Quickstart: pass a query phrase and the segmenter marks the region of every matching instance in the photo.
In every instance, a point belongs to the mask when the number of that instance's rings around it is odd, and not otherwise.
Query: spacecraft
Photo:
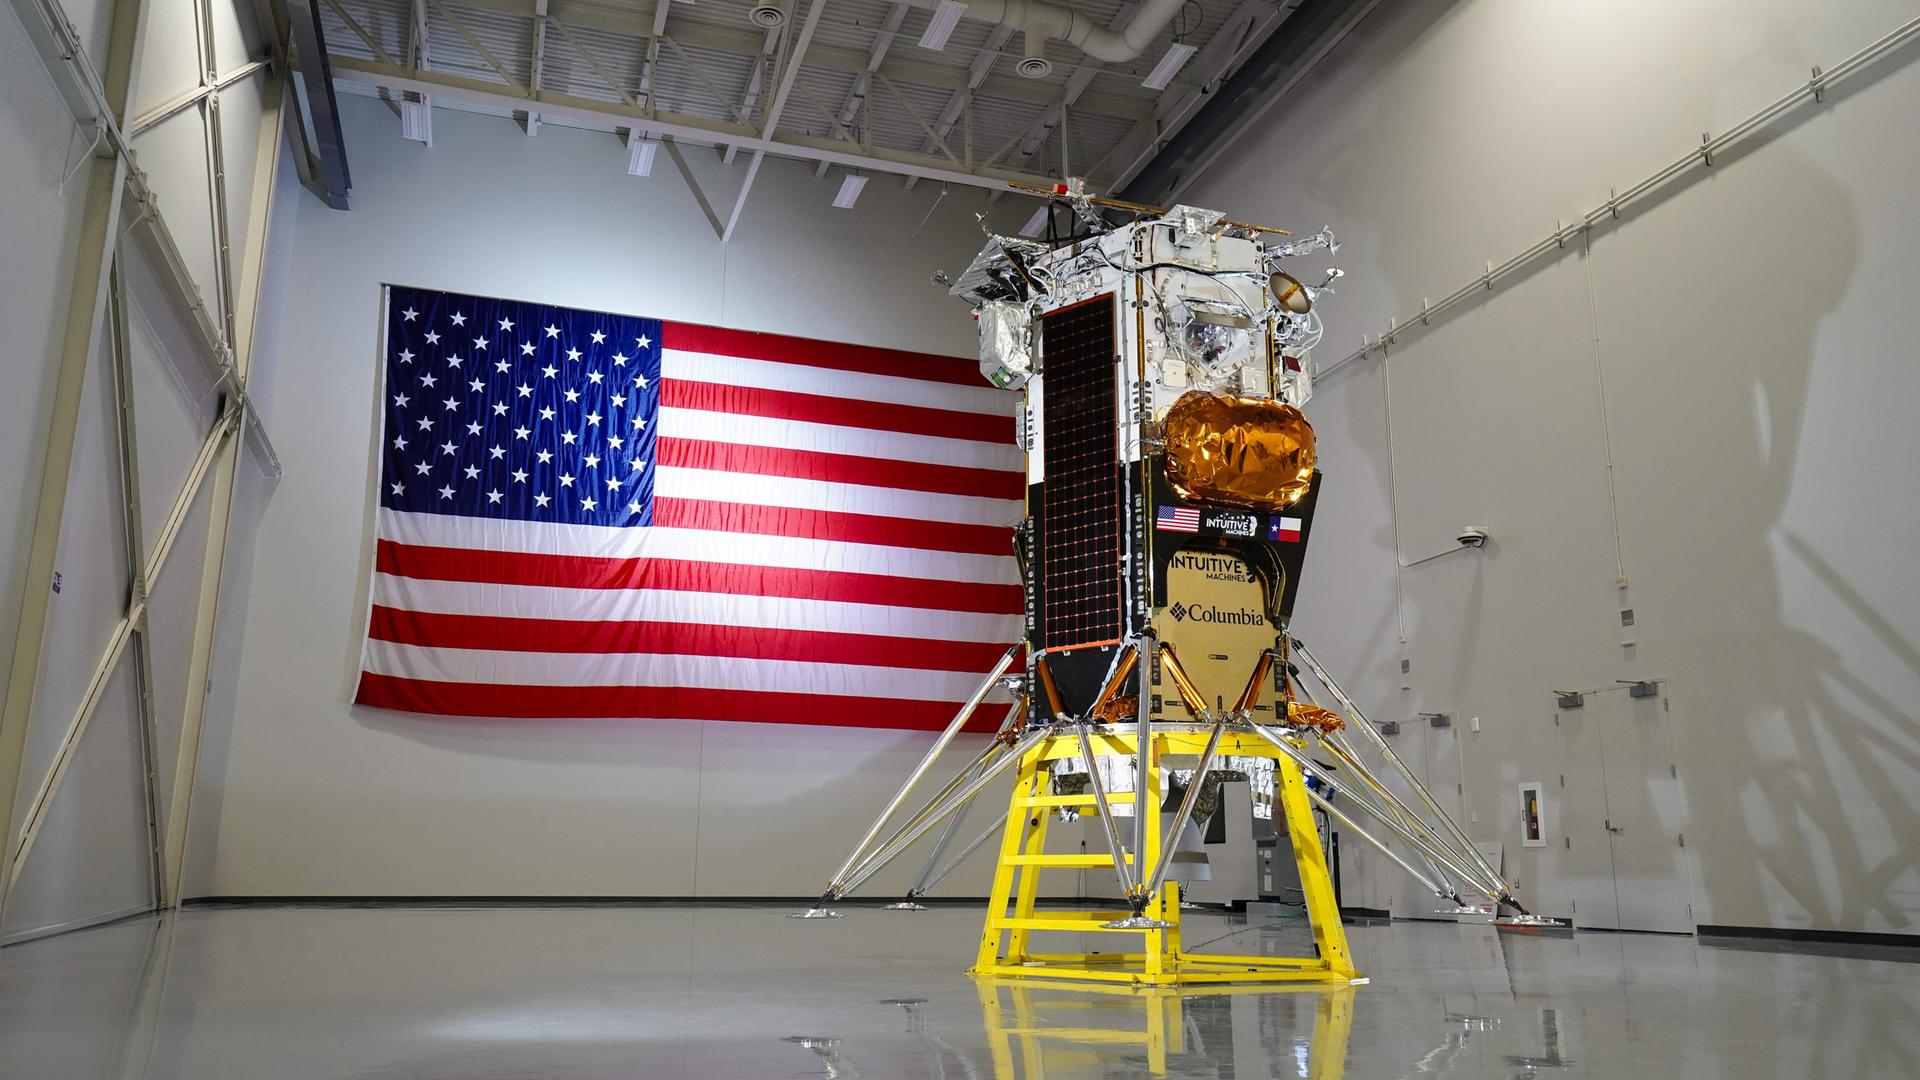
[[[1222,774],[1248,779],[1257,808],[1291,831],[1322,953],[1345,951],[1331,897],[1320,858],[1316,811],[1382,852],[1447,904],[1530,920],[1505,880],[1292,630],[1292,614],[1324,476],[1304,409],[1313,392],[1309,352],[1322,336],[1319,309],[1341,272],[1292,269],[1339,250],[1330,230],[1299,236],[1194,207],[1151,208],[1098,197],[1073,182],[1044,193],[1070,210],[1071,232],[1039,239],[995,235],[956,279],[935,278],[974,308],[983,379],[1021,397],[1015,432],[1027,456],[1027,512],[1014,537],[1026,600],[1025,639],[1002,656],[803,917],[819,917],[924,835],[941,828],[922,874],[898,907],[908,907],[976,849],[1001,835],[1001,865],[978,972],[1007,974],[1035,966],[1023,951],[1028,930],[1065,929],[1032,912],[1033,876],[1064,858],[1045,855],[1033,834],[1050,814],[1097,814],[1110,850],[1077,863],[1110,861],[1125,909],[1086,927],[1173,935],[1161,965],[1146,954],[1150,973],[1190,961],[1177,951],[1178,883],[1195,871],[1195,811]],[[994,740],[910,815],[894,820],[948,746],[997,685],[1016,699]],[[1011,770],[1017,779],[1008,816],[948,857],[970,802]]]

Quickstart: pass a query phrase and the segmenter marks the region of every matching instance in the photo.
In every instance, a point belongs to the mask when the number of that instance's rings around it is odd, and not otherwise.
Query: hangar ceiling
[[[1133,59],[1107,63],[1058,38],[1030,47],[1018,26],[961,17],[943,42],[926,32],[940,14],[935,0],[317,0],[333,79],[340,90],[516,116],[533,133],[545,122],[714,146],[728,159],[773,155],[908,177],[1000,188],[1009,180],[1046,185],[1065,175],[1084,176],[1101,191],[1121,189],[1294,12],[1302,0],[1187,0],[1175,10],[1167,0],[1069,0],[1067,7],[1101,27],[1125,30],[1140,14],[1173,14],[1148,40]],[[1003,8],[1022,26],[1053,7],[1012,0],[973,0],[976,13]],[[1193,50],[1162,89],[1143,85],[1177,44]],[[1021,67],[1051,69],[1028,78]]]

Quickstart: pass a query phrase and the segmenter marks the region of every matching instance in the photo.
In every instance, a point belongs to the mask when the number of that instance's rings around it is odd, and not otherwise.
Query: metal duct
[[[1051,69],[1027,63],[1039,55],[1046,39],[1053,38],[1072,44],[1090,57],[1106,62],[1124,62],[1140,57],[1179,13],[1188,0],[1145,0],[1127,26],[1117,31],[1108,29],[1081,12],[1042,0],[966,0],[965,18],[1011,26],[1022,31],[1028,39],[1020,74],[1036,79]],[[938,8],[941,0],[907,0],[913,6],[930,10]]]

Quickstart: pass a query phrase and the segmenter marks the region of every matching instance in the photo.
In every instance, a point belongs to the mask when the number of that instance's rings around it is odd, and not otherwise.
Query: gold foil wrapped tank
[[[1303,413],[1295,406],[1261,398],[1219,396],[1194,389],[1178,399],[1164,419],[1166,473],[1170,485],[1184,498],[1230,503],[1277,511],[1301,499],[1310,487],[1316,460],[1314,433]]]

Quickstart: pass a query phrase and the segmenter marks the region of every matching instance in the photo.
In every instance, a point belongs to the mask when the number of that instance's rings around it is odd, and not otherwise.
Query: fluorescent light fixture
[[[637,132],[630,132],[628,141],[630,150],[630,157],[627,167],[628,174],[643,177],[650,176],[654,158],[659,144],[642,136]]]
[[[853,207],[867,182],[867,177],[851,174],[844,178],[841,186],[833,201],[833,206],[844,209]]]
[[[968,5],[958,0],[941,0],[930,19],[929,25],[919,41],[920,47],[936,51],[943,50]]]
[[[1178,41],[1173,41],[1167,51],[1143,81],[1142,85],[1147,88],[1158,90],[1164,90],[1197,50],[1194,46]]]
[[[1049,220],[1051,208],[1051,204],[1042,204],[1020,230],[1021,235],[1028,237],[1038,237],[1045,229]]]
[[[427,102],[404,99],[399,103],[402,126],[402,134],[404,138],[422,142],[430,146],[432,142],[430,114],[430,106]]]

